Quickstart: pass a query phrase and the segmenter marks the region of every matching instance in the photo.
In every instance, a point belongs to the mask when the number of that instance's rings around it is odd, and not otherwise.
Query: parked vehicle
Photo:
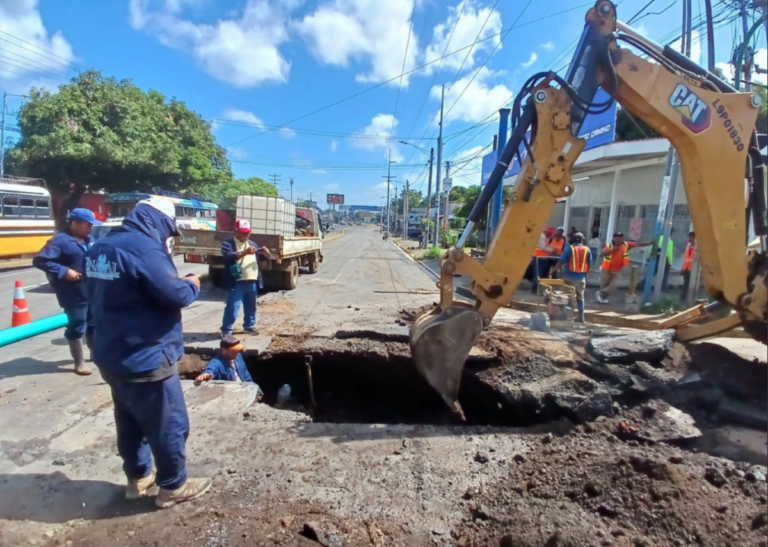
[[[6,176],[0,178],[0,248],[0,258],[5,259],[20,258],[38,253],[54,233],[55,225],[52,214],[50,194],[43,179]]]
[[[248,220],[253,228],[250,239],[258,245],[268,249],[269,254],[266,260],[260,261],[260,274],[267,289],[292,290],[297,286],[300,268],[305,267],[308,273],[313,274],[317,272],[322,261],[322,232],[317,211],[312,208],[297,207],[292,202],[279,198],[255,196],[237,196],[237,209],[219,213],[219,217],[227,214],[228,218],[219,218],[215,230],[182,230],[182,236],[176,239],[174,247],[175,252],[184,254],[184,262],[208,264],[211,282],[215,285],[220,285],[224,265],[221,253],[221,244],[233,237],[232,227],[236,218]],[[297,219],[300,219],[301,228],[297,228]]]

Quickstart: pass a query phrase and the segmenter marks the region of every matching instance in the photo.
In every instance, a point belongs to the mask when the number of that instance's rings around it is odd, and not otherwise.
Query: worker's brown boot
[[[84,359],[83,346],[81,338],[76,340],[69,340],[69,346],[71,355],[74,361],[75,373],[83,376],[92,374],[91,368],[87,366]]]
[[[192,479],[188,478],[184,484],[180,488],[173,490],[168,490],[161,487],[156,500],[156,506],[159,508],[167,508],[179,503],[195,499],[206,493],[212,485],[212,479],[208,478],[204,478]]]
[[[150,489],[154,486],[156,474],[153,469],[148,476],[138,479],[130,479],[126,489],[126,500],[135,500],[147,496]]]

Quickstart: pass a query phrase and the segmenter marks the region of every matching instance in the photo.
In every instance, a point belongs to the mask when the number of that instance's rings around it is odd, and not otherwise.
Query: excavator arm
[[[701,257],[704,286],[718,308],[700,306],[670,319],[665,326],[677,328],[681,339],[694,340],[743,325],[754,337],[765,342],[767,301],[765,236],[767,232],[762,160],[756,150],[755,123],[760,102],[755,94],[739,93],[679,53],[650,42],[617,21],[615,6],[608,0],[598,0],[586,16],[586,25],[566,78],[548,72],[535,75],[527,82],[514,104],[512,133],[458,243],[441,261],[440,306],[415,321],[409,338],[416,367],[450,407],[461,415],[458,395],[464,363],[476,339],[501,307],[510,303],[556,200],[571,195],[575,187],[570,173],[586,142],[577,137],[586,115],[610,106],[594,102],[598,88],[603,87],[620,105],[670,141],[680,156],[683,180]],[[522,143],[528,150],[511,199],[506,205],[483,264],[465,254],[463,248]],[[456,274],[470,277],[476,302],[472,305],[453,301],[453,278]],[[747,220],[751,215],[764,246],[759,252],[747,255]],[[619,45],[621,39],[646,54],[648,60]],[[530,143],[524,141],[530,129]]]

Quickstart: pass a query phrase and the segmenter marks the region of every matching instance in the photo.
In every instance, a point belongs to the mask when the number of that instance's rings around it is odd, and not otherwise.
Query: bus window
[[[19,206],[19,201],[17,197],[8,196],[4,196],[2,200],[2,215],[6,217],[18,217],[20,214],[18,204]]]
[[[176,205],[175,210],[176,217],[183,217],[184,215],[184,211],[183,207],[179,206],[177,206]]]
[[[25,217],[35,217],[35,203],[33,199],[23,198],[20,201],[20,216]]]
[[[48,199],[37,199],[36,202],[36,216],[44,218],[50,218],[50,203]]]

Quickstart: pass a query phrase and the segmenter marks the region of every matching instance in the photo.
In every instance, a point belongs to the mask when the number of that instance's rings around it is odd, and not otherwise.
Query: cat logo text
[[[684,126],[690,130],[693,134],[698,134],[709,128],[711,124],[711,108],[690,89],[685,84],[678,84],[669,98],[669,104],[677,110],[681,115]]]

